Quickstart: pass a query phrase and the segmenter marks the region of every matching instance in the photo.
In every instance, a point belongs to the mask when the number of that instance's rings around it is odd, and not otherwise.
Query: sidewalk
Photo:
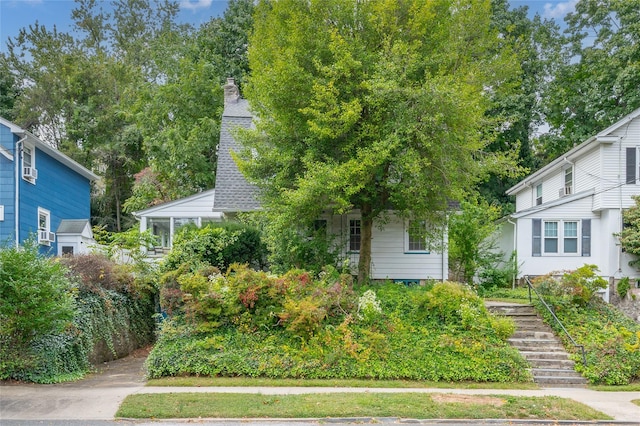
[[[53,385],[16,384],[4,383],[0,385],[0,421],[5,420],[112,420],[119,406],[126,396],[133,394],[152,393],[256,393],[268,395],[283,394],[367,392],[372,393],[389,393],[412,392],[469,395],[556,396],[575,400],[611,416],[617,421],[640,425],[640,407],[629,401],[640,398],[640,392],[601,392],[577,388],[548,388],[537,390],[458,389],[406,389],[356,388],[258,387],[146,387],[142,370],[144,356],[134,356],[106,364],[101,372],[78,382]]]

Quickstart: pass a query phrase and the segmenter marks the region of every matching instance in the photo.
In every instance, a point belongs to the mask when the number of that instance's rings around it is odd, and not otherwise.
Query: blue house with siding
[[[68,157],[10,121],[0,117],[0,246],[19,245],[32,235],[37,239],[41,253],[51,255],[70,254],[86,252],[86,248],[79,245],[87,241],[87,226],[76,226],[79,230],[76,240],[69,234],[70,224],[89,224],[91,182],[97,179],[96,175]],[[64,230],[65,242],[61,244],[56,234],[59,229]]]

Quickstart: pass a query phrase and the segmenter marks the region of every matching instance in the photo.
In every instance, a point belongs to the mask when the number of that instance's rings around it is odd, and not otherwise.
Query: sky
[[[58,31],[71,32],[71,11],[74,7],[74,0],[0,0],[0,51],[6,52],[6,46],[7,38],[17,36],[19,30],[37,22],[50,30],[55,25]],[[190,23],[197,27],[201,24],[216,16],[222,16],[227,4],[227,0],[178,0],[180,4],[179,21],[185,23]],[[512,7],[528,6],[530,15],[538,13],[544,18],[556,19],[560,24],[566,14],[573,11],[578,0],[509,0]]]

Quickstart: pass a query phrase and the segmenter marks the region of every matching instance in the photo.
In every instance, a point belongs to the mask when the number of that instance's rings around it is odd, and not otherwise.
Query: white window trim
[[[430,254],[429,243],[427,238],[425,236],[425,250],[420,250],[410,249],[410,238],[409,231],[412,220],[405,220],[404,225],[404,254]]]
[[[43,245],[50,246],[51,241],[49,240],[48,235],[50,234],[51,220],[51,215],[49,210],[39,207],[38,206],[37,215],[38,242],[38,244]],[[43,228],[40,227],[40,217],[43,216],[46,218],[45,223],[45,227]],[[41,236],[41,232],[46,232],[47,238],[42,240]]]
[[[533,205],[535,206],[539,205],[543,203],[543,191],[542,182],[540,182],[534,185],[532,194],[533,196]],[[538,187],[539,189],[540,187],[540,197],[538,197],[537,192]],[[538,203],[538,198],[540,199],[540,203]]]
[[[566,167],[563,169],[562,176],[563,187],[562,188],[565,196],[573,194],[575,192],[573,191],[575,180],[575,171],[573,165]],[[567,184],[567,172],[570,171],[571,173],[571,180],[569,184]]]
[[[36,150],[34,146],[23,142],[21,161],[21,173],[22,179],[30,183],[35,184],[37,179],[36,156]],[[25,159],[25,149],[29,150],[30,155],[31,159],[31,166],[25,166],[24,157]],[[29,176],[24,173],[26,167],[30,167],[32,170],[32,174]]]
[[[582,234],[581,219],[542,219],[541,226],[541,256],[568,256],[582,257]],[[558,241],[558,252],[547,252],[545,249],[545,239],[549,238],[545,236],[545,223],[549,223],[552,222],[559,224],[557,230],[558,232],[556,237]],[[565,224],[566,222],[576,223],[577,229],[577,233],[576,237],[577,243],[576,252],[565,252],[565,234],[564,236]]]

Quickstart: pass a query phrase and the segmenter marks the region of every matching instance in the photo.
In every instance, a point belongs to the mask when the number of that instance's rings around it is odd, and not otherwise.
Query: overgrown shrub
[[[541,293],[554,297],[568,299],[574,304],[585,305],[592,300],[597,291],[606,289],[608,284],[606,280],[597,275],[598,269],[596,265],[586,264],[574,271],[564,273],[560,279],[556,279],[550,274],[536,278],[533,283]]]
[[[576,369],[593,384],[621,385],[640,378],[640,352],[637,347],[640,325],[635,322],[601,299],[593,296],[596,290],[606,285],[606,281],[593,275],[597,269],[592,265],[586,265],[574,272],[567,273],[558,281],[548,277],[542,277],[534,283],[561,322],[578,344],[584,345],[586,353],[586,366],[582,360],[581,353],[574,347],[546,309],[534,298],[534,302],[547,323],[556,330],[559,336],[564,340],[565,346],[576,362]]]
[[[260,237],[260,232],[255,228],[238,223],[226,222],[219,224],[209,224],[201,228],[191,225],[183,226],[174,236],[173,247],[170,253],[163,259],[162,270],[166,272],[177,269],[183,264],[192,265],[198,265],[204,263],[214,266],[222,270],[226,270],[228,266],[234,263],[245,263],[259,269],[264,266],[266,251]]]
[[[354,288],[350,278],[330,269],[319,277],[297,269],[278,277],[235,266],[227,274],[209,279],[206,286],[198,279],[197,288],[207,288],[200,295],[217,294],[221,313],[206,317],[207,322],[217,321],[216,327],[202,327],[202,322],[189,315],[177,315],[164,322],[158,340],[147,361],[149,377],[186,374],[264,377],[406,379],[445,381],[525,381],[531,379],[524,360],[505,340],[513,331],[513,322],[495,318],[487,313],[481,301],[466,288],[451,283],[412,287],[391,283],[363,288]],[[439,296],[445,299],[443,308],[438,305]],[[190,300],[185,298],[185,312]]]
[[[140,276],[135,276],[127,266],[116,265],[102,255],[90,255],[57,259],[34,256],[33,248],[22,250],[0,251],[0,281],[3,285],[1,308],[9,307],[5,301],[10,293],[3,286],[16,288],[19,282],[22,287],[42,285],[28,294],[23,291],[16,297],[35,307],[38,301],[52,311],[42,312],[34,311],[40,321],[50,321],[50,326],[36,333],[31,331],[21,346],[11,346],[11,357],[4,352],[4,344],[13,342],[4,335],[5,326],[28,319],[28,315],[22,316],[15,312],[4,313],[0,326],[3,346],[0,361],[2,367],[0,377],[44,383],[52,383],[80,378],[96,363],[124,356],[133,350],[152,341],[155,324],[153,318],[154,308],[152,288],[139,283],[147,281]],[[74,282],[71,315],[66,315],[62,326],[51,315],[64,306],[65,300],[61,301],[70,282]],[[66,282],[64,286],[51,289],[44,278]],[[20,309],[20,303],[13,303],[14,307]],[[11,267],[16,262],[20,268]],[[4,262],[6,255],[10,262]]]
[[[166,274],[162,277],[161,304],[167,313],[184,314],[185,319],[202,331],[210,331],[216,328],[226,326],[242,326],[249,330],[282,326],[294,333],[308,334],[314,330],[326,316],[343,305],[348,306],[353,303],[353,296],[350,292],[351,280],[350,275],[341,275],[334,270],[323,275],[323,279],[315,281],[307,271],[293,270],[281,277],[254,270],[245,265],[233,264],[223,276],[217,268],[205,265],[194,271],[184,267]]]
[[[583,364],[580,352],[570,343],[546,311],[539,307],[541,313],[552,327],[557,330],[559,336],[565,340],[565,346],[576,362],[576,369],[593,384],[622,385],[640,379],[640,350],[638,350],[638,333],[640,333],[640,325],[635,322],[602,300],[596,299],[585,305],[577,305],[552,298],[552,304],[556,315],[578,344],[584,345],[588,364]]]
[[[32,342],[51,334],[60,333],[70,327],[75,311],[76,285],[66,276],[66,268],[61,264],[38,254],[38,247],[33,240],[28,240],[22,248],[10,247],[0,249],[0,379],[10,378],[13,371],[32,368],[35,355],[32,350]]]
[[[620,298],[623,299],[625,298],[631,287],[630,285],[630,281],[629,277],[623,277],[617,284],[617,293]]]

